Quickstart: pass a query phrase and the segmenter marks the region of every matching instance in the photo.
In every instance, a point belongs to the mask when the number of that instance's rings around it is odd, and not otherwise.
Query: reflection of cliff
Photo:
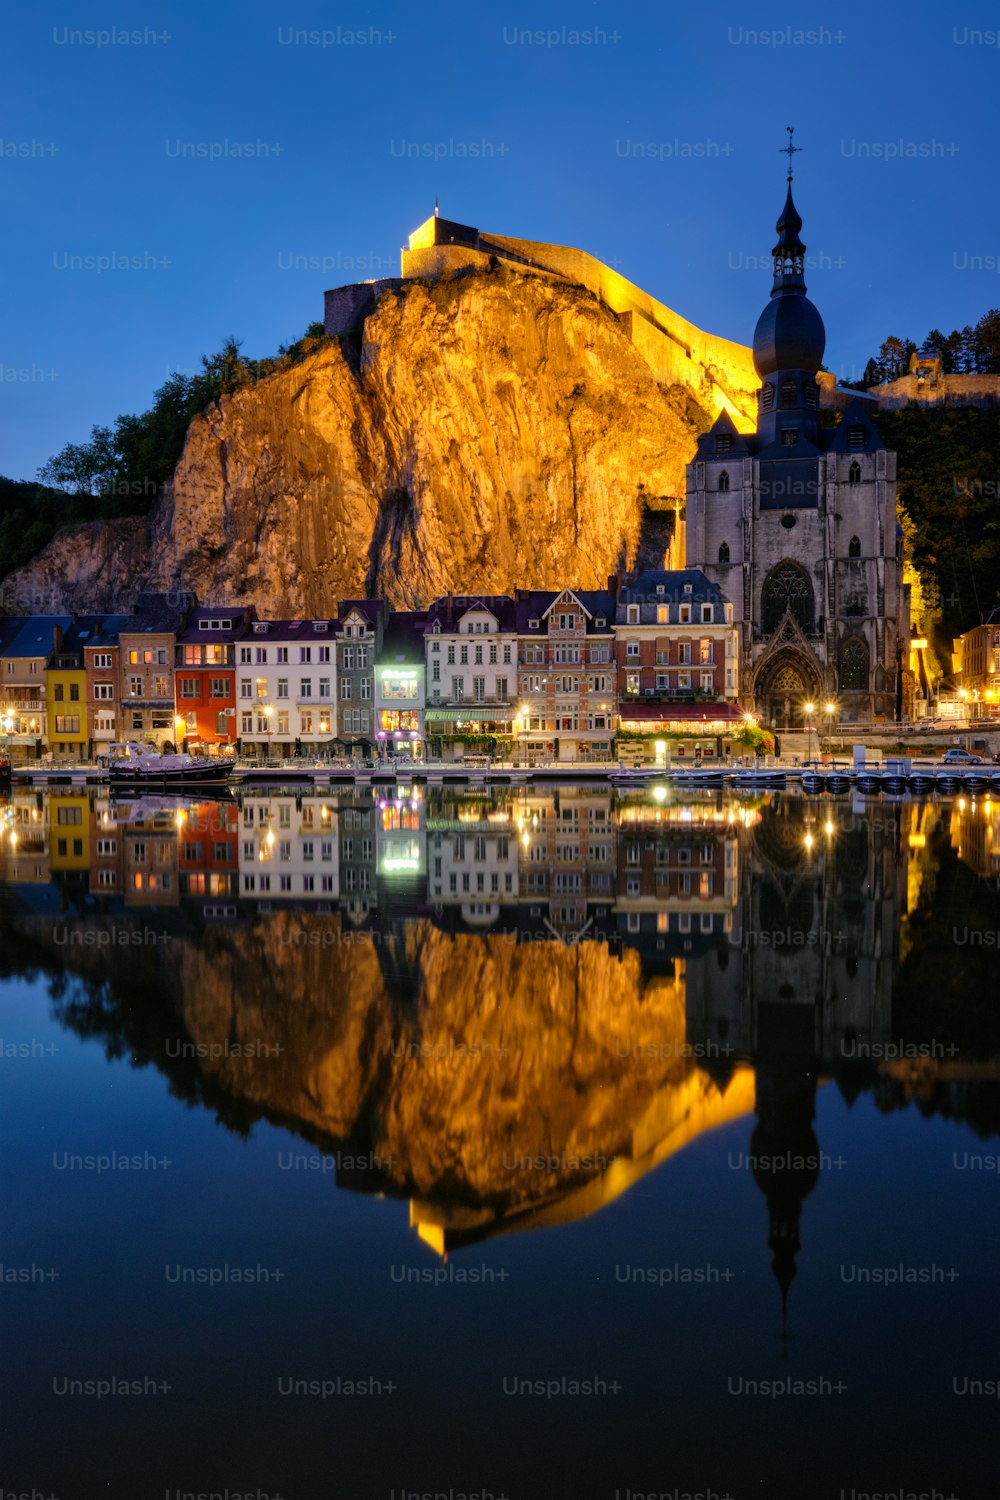
[[[543,920],[478,934],[440,916],[424,918],[418,901],[383,894],[356,931],[345,913],[236,900],[223,906],[184,894],[172,906],[141,909],[72,881],[0,887],[1,952],[13,970],[48,969],[62,1022],[137,1066],[157,1065],[181,1098],[204,1104],[239,1131],[266,1117],[327,1149],[343,1146],[356,1160],[338,1184],[410,1198],[413,1223],[438,1250],[509,1230],[561,1222],[593,1212],[704,1130],[757,1110],[754,1155],[811,1154],[814,1080],[831,1072],[848,1102],[870,1089],[881,1111],[908,1105],[970,1122],[984,1135],[996,1131],[1000,1110],[995,1066],[979,1062],[964,1072],[953,1058],[932,1053],[917,1069],[884,1064],[886,1041],[922,1031],[940,1040],[968,1032],[991,992],[960,997],[950,965],[939,987],[919,987],[922,1008],[907,1028],[891,1008],[899,913],[907,879],[894,820],[870,828],[816,824],[811,804],[783,797],[756,822],[706,847],[727,850],[739,836],[743,852],[722,863],[738,873],[725,899],[732,925],[675,932],[660,921],[676,898],[655,855],[669,848],[671,871],[689,842],[622,814],[620,864],[633,868],[638,922],[603,922],[584,941],[539,941]],[[785,1286],[793,1273],[799,1209],[813,1182],[760,1181],[769,1208],[775,1268]],[[147,934],[143,944],[114,947],[94,940],[117,933]],[[702,874],[713,866],[694,849]]]

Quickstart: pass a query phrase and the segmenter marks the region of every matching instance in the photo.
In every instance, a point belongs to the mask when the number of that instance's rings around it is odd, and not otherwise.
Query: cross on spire
[[[788,157],[788,173],[787,180],[790,185],[793,179],[793,156],[804,148],[795,147],[793,141],[794,127],[786,127],[788,135],[788,142],[787,146],[783,148],[779,148],[780,154],[786,154]]]

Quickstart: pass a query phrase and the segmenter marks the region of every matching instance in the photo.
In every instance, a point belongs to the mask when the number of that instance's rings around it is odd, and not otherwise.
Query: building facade
[[[240,749],[263,760],[288,758],[300,752],[309,755],[329,753],[336,737],[337,684],[336,680],[335,620],[251,620],[236,647],[238,736]]]
[[[77,617],[66,630],[56,632],[55,646],[46,664],[47,745],[49,754],[55,761],[73,764],[87,759],[89,749],[87,684],[84,651],[86,643],[101,622],[91,617]]]
[[[132,615],[119,633],[119,698],[121,705],[121,739],[148,742],[159,749],[175,747],[178,737],[175,716],[175,665],[177,632],[183,629],[192,601],[164,594],[144,594],[139,597]]]
[[[24,764],[40,759],[46,743],[48,716],[47,712],[46,669],[52,653],[60,647],[64,633],[73,625],[71,615],[4,619],[0,633],[0,726],[13,765]]]
[[[123,738],[123,725],[120,721],[121,681],[119,632],[128,626],[129,616],[113,616],[102,619],[83,645],[87,708],[87,733],[91,758],[106,752],[112,742]]]
[[[964,634],[960,639],[961,696],[966,705],[969,718],[974,721],[995,720],[1000,717],[1000,606],[990,612],[983,623]]]
[[[516,601],[509,595],[476,596],[448,596],[435,600],[428,610],[425,636],[427,709],[425,714],[429,749],[435,757],[461,758],[467,748],[474,752],[488,743],[499,748],[512,742],[518,675]]]
[[[613,592],[564,589],[560,591],[518,591],[516,612],[518,635],[518,705],[515,723],[517,754],[531,761],[547,758],[567,760],[611,760],[616,719],[617,677],[614,628],[615,600]]]
[[[740,433],[726,412],[698,439],[698,452],[687,472],[686,555],[688,566],[701,570],[733,602],[741,636],[740,701],[756,709],[767,726],[801,728],[807,716],[803,704],[817,697],[835,698],[839,720],[890,720],[902,715],[908,646],[908,591],[903,582],[902,537],[896,514],[896,461],[871,421],[871,402],[853,400],[836,427],[821,422],[818,374],[825,347],[825,330],[819,313],[805,295],[803,241],[790,181],[773,254],[773,290],[754,333],[753,355],[760,382],[755,431]]]
[[[256,616],[255,608],[196,608],[191,610],[176,642],[175,711],[178,741],[185,749],[200,753],[218,753],[220,748],[235,746],[239,731],[236,689],[236,651]]]
[[[374,749],[376,732],[375,689],[375,664],[381,650],[383,634],[388,612],[383,600],[340,600],[336,630],[336,647],[338,686],[337,738],[343,748],[353,755],[366,755]]]
[[[419,759],[423,753],[426,668],[424,634],[428,617],[424,611],[393,611],[388,615],[375,668],[376,743],[381,753],[405,759]]]

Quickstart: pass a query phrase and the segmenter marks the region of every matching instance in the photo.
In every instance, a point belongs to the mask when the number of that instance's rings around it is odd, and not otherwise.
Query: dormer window
[[[786,378],[781,383],[781,405],[784,407],[791,407],[796,404],[797,396],[797,386],[794,378]]]
[[[605,616],[597,616],[595,622],[596,628],[601,629],[606,628],[607,621]]]
[[[640,606],[637,604],[629,604],[627,607],[627,624],[638,624],[640,621]]]
[[[529,629],[536,630],[540,628],[540,622],[539,618],[533,618],[535,617],[529,619]]]
[[[693,585],[690,583],[685,583],[683,586],[683,591],[687,596],[693,592]]]
[[[656,593],[659,595],[663,595],[665,591],[665,585],[661,584],[656,584]]]
[[[268,627],[266,622],[255,622],[254,627],[255,634],[266,634]]]
[[[728,543],[724,542],[719,546],[718,557],[719,564],[730,564],[730,549]]]
[[[716,452],[720,454],[729,454],[732,450],[732,438],[731,434],[721,433],[716,436],[715,443]]]
[[[860,451],[864,449],[865,432],[863,426],[857,425],[852,425],[848,427],[847,436],[847,446],[850,451]]]
[[[861,481],[861,467],[857,461],[853,461],[850,466],[848,476],[848,481],[850,485],[858,485]]]
[[[851,538],[849,543],[848,554],[849,558],[860,558],[861,554],[861,547],[860,540],[856,535]]]
[[[721,493],[728,493],[730,489],[730,479],[728,471],[724,470],[719,474],[718,485],[718,491]]]
[[[314,621],[314,628],[318,634],[327,632],[328,626],[326,621]]]

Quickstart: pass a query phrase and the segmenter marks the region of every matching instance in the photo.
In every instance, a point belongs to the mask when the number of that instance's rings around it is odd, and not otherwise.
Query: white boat
[[[109,748],[108,771],[112,785],[144,785],[161,787],[169,785],[222,784],[227,783],[234,770],[234,761],[192,756],[186,753],[161,753],[149,746],[132,742],[113,743]]]

